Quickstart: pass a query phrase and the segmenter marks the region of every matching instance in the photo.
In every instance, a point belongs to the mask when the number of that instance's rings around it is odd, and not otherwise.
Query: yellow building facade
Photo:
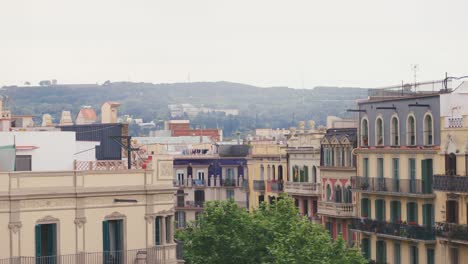
[[[252,210],[258,207],[262,201],[270,202],[277,197],[283,191],[286,180],[287,168],[287,159],[285,146],[272,141],[268,142],[251,142],[252,147],[247,161],[248,173],[248,188],[244,189],[249,192],[249,209]]]

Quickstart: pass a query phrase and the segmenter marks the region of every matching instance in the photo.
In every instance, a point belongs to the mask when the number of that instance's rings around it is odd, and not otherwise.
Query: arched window
[[[260,167],[260,180],[264,180],[264,167],[262,164]]]
[[[446,160],[445,164],[446,170],[446,175],[450,175],[451,176],[456,175],[457,171],[456,164],[456,155],[453,153],[449,153],[451,154],[446,155]]]
[[[275,181],[276,179],[276,174],[275,167],[276,166],[272,165],[272,180]]]
[[[433,141],[433,120],[431,115],[427,113],[424,119],[424,125],[423,129],[424,133],[424,145],[429,146],[434,144]]]
[[[413,115],[411,115],[408,117],[407,126],[407,145],[411,146],[415,146],[416,144],[416,124],[415,119]]]
[[[303,182],[309,182],[309,173],[308,166],[304,166],[303,168],[304,172],[304,178]]]
[[[312,182],[315,183],[317,182],[317,170],[315,166],[313,166],[312,171]]]
[[[269,164],[267,167],[267,180],[271,180],[271,168]]]
[[[363,118],[361,124],[361,146],[366,147],[368,146],[368,139],[369,139],[368,135],[369,131],[369,127],[367,118]]]
[[[400,139],[399,125],[399,121],[397,117],[395,115],[392,119],[391,124],[391,145],[394,146],[399,146],[400,144],[399,137]]]
[[[347,203],[352,203],[352,195],[351,186],[347,186],[344,190],[344,202]]]
[[[296,164],[293,168],[292,175],[293,173],[292,178],[293,178],[292,181],[294,182],[298,182],[299,180],[299,168]]]
[[[378,146],[383,146],[384,144],[384,128],[383,119],[379,117],[376,119],[375,136],[376,134],[375,144]]]
[[[284,166],[280,165],[278,167],[278,180],[281,181],[283,180],[283,167]]]
[[[335,187],[335,202],[337,203],[341,203],[342,201],[342,189],[340,185],[339,185]]]
[[[327,201],[331,201],[332,199],[332,192],[330,184],[327,184]]]

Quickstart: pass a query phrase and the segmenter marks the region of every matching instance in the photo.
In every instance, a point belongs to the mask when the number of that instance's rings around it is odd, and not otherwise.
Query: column
[[[21,242],[20,244],[21,230],[22,224],[20,220],[20,214],[19,210],[20,206],[19,201],[11,201],[10,204],[11,208],[10,219],[8,227],[10,230],[10,242],[11,240],[10,255],[12,257],[17,257],[21,256]]]
[[[166,226],[166,216],[161,216],[161,245],[165,245],[166,243],[166,231],[167,233]]]

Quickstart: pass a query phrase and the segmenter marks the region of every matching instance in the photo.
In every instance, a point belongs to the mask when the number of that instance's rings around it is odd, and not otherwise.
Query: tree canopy
[[[348,248],[342,238],[333,241],[325,229],[320,225],[315,224],[299,215],[292,199],[285,196],[272,204],[263,204],[260,208],[249,214],[245,209],[239,208],[234,201],[215,201],[207,202],[204,213],[199,216],[198,220],[192,223],[184,230],[178,232],[177,237],[184,242],[184,257],[187,263],[194,264],[204,263],[208,264],[253,263],[273,263],[278,264],[289,263],[367,263],[356,248]]]

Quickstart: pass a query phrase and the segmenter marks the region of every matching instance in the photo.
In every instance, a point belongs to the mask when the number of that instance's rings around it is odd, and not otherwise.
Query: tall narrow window
[[[427,251],[427,264],[435,264],[435,250],[432,248],[428,248]]]
[[[369,178],[369,158],[364,158],[363,161],[363,175],[365,178]]]
[[[166,235],[166,243],[171,243],[172,241],[172,228],[171,217],[173,216],[168,216],[165,218],[166,222],[166,233],[165,231]]]
[[[401,220],[401,202],[399,201],[391,201],[390,204],[391,222],[395,223],[399,223]]]
[[[332,192],[330,184],[327,184],[327,201],[331,201],[332,197]]]
[[[396,242],[394,242],[394,251],[393,256],[394,254],[393,258],[394,258],[393,264],[401,264],[401,247],[400,243]]]
[[[386,188],[384,176],[384,159],[382,158],[378,158],[377,161],[377,185],[379,191],[387,191]]]
[[[363,118],[361,124],[361,146],[366,147],[368,146],[369,134],[369,129],[368,120],[365,118]]]
[[[445,165],[446,175],[452,176],[456,175],[457,171],[456,160],[456,155],[453,153],[449,153],[451,154],[446,154],[445,159]]]
[[[381,221],[385,221],[385,210],[386,212],[385,204],[385,200],[381,199],[377,199],[376,201],[375,199],[375,216],[376,220]]]
[[[369,199],[367,198],[362,198],[361,201],[361,217],[366,217],[371,218],[371,204]]]
[[[346,203],[352,203],[352,195],[351,186],[347,186],[344,190],[345,190],[344,201]]]
[[[408,202],[407,205],[407,223],[410,224],[417,224],[418,222],[418,208],[417,203],[413,202]]]
[[[161,216],[157,216],[156,218],[155,216],[155,245],[161,245],[162,243],[162,218]]]
[[[411,146],[415,146],[416,144],[416,125],[415,121],[414,116],[410,115],[408,118],[407,125],[407,145]]]
[[[304,166],[304,182],[309,182],[309,171],[308,166]]]
[[[384,240],[378,240],[376,243],[376,253],[377,263],[387,263],[386,258],[386,244]]]
[[[36,260],[43,260],[39,263],[56,263],[57,245],[57,237],[56,224],[40,224],[35,226],[35,231],[36,253],[36,257],[42,257]]]
[[[264,180],[264,167],[262,164],[260,167],[260,180]],[[295,168],[294,166],[293,170],[293,172]]]
[[[103,221],[103,240],[104,262],[107,263],[111,262],[118,264],[122,263],[123,259],[122,253],[123,247],[123,220],[110,220],[106,221]]]
[[[415,245],[411,246],[410,247],[410,264],[419,264],[419,256],[418,247]]]
[[[417,191],[416,188],[417,184],[416,183],[416,159],[412,158],[410,158],[409,161],[409,169],[410,191],[411,193],[415,193]]]
[[[393,190],[394,192],[398,192],[400,191],[399,166],[399,160],[398,158],[394,158],[392,161],[393,161]]]
[[[337,203],[341,203],[342,201],[342,190],[341,186],[337,185],[335,188],[335,202]]]
[[[362,254],[364,258],[369,259],[371,258],[371,250],[370,239],[368,238],[363,238],[361,241],[361,248]]]
[[[376,121],[376,127],[375,131],[376,135],[376,145],[379,146],[383,146],[384,144],[384,128],[383,119],[379,117]]]
[[[399,122],[397,117],[393,117],[391,123],[391,141],[392,139],[391,145],[394,146],[399,146],[400,142],[399,141]]]
[[[434,144],[433,141],[433,123],[432,116],[429,114],[427,114],[424,119],[424,145],[429,146]]]

